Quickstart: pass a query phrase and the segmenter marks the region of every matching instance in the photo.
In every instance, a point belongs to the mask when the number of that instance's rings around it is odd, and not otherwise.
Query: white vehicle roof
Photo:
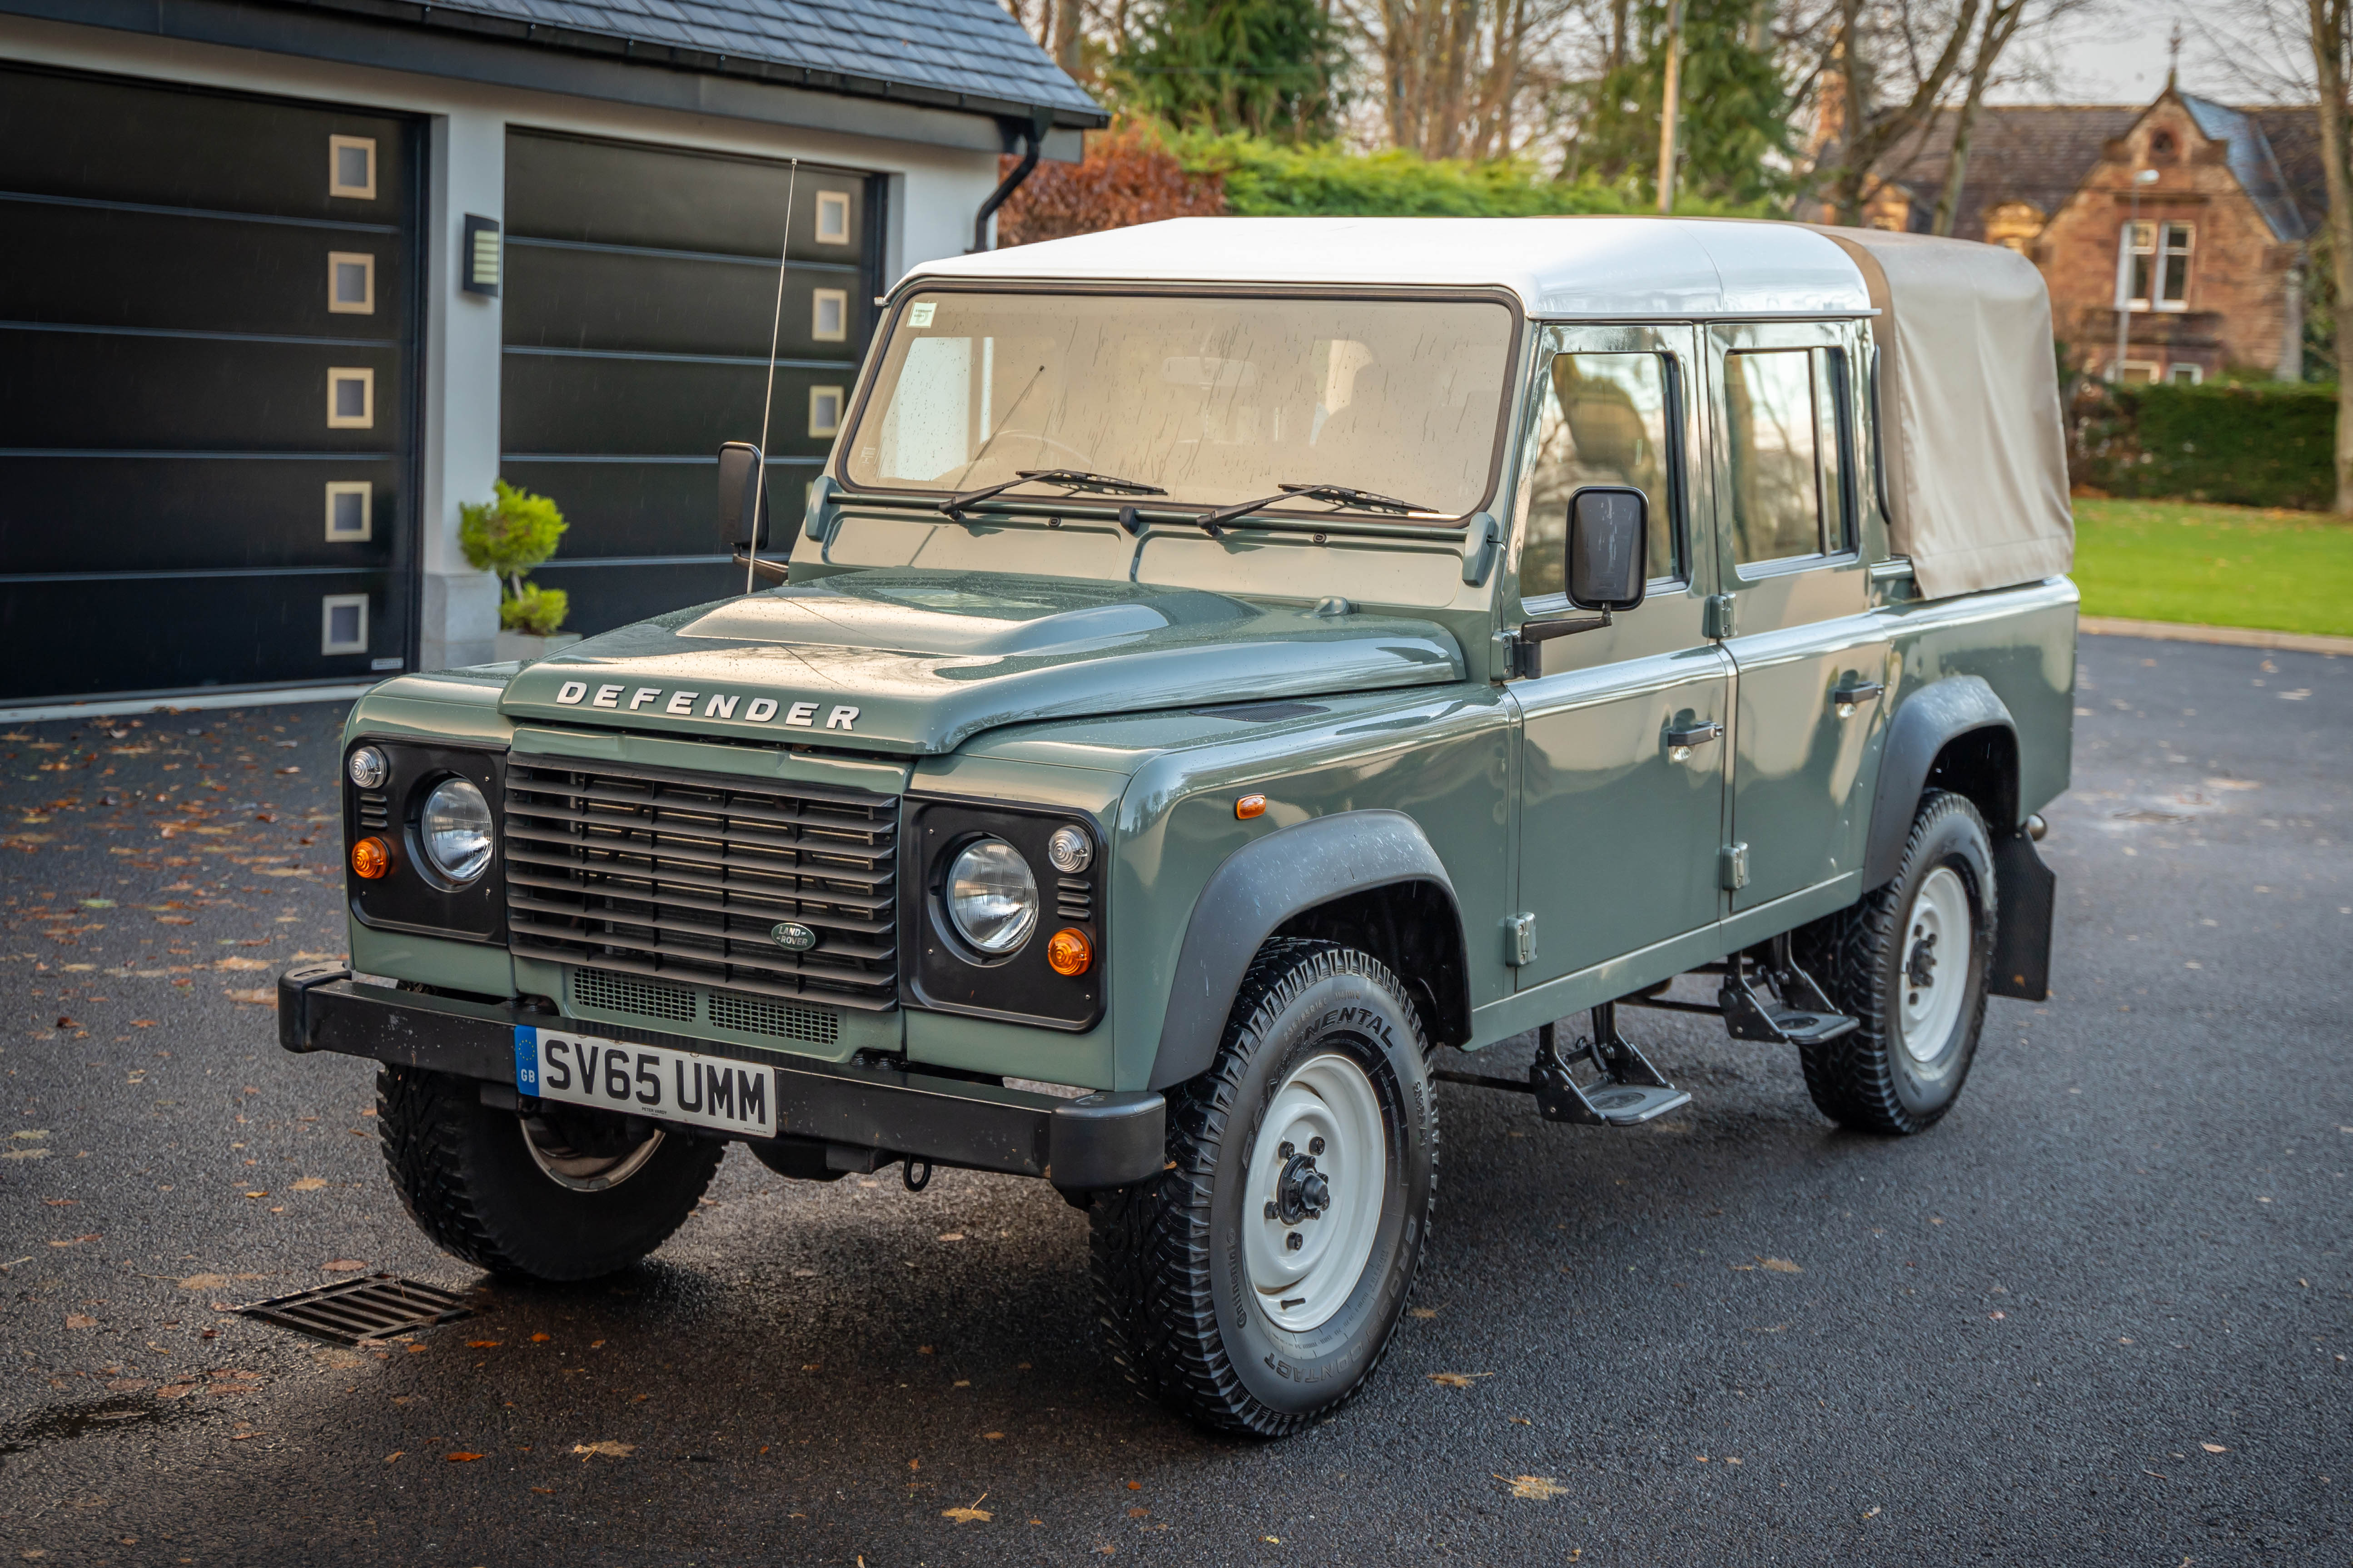
[[[1515,292],[1526,315],[1546,319],[1599,319],[1858,315],[1873,310],[1863,276],[1840,246],[1802,226],[1736,220],[1609,216],[1495,218],[1333,217],[1186,217],[923,263],[911,275],[960,279],[1498,287]]]
[[[1533,320],[1687,321],[1871,316],[1880,355],[1878,416],[1892,548],[1911,557],[1919,587],[1933,598],[2054,576],[2072,569],[2073,529],[2048,293],[2033,264],[1999,247],[1920,236],[1753,220],[1576,216],[1521,218],[1240,217],[1176,219],[925,263],[909,276],[942,279],[1506,288]]]

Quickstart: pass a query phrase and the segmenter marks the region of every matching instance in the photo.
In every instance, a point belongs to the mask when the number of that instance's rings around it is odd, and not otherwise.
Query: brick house
[[[2195,382],[2225,373],[2301,379],[2306,244],[2325,222],[2325,186],[2314,111],[2308,107],[2234,109],[2168,87],[2148,106],[1989,106],[1980,110],[1953,232],[2020,250],[2041,267],[2052,293],[2055,329],[2073,363],[2090,374],[2115,375],[2120,318],[2128,332],[2121,362],[2124,379]],[[1883,175],[1866,213],[1873,226],[1926,231],[1946,177],[1953,122],[1948,110]]]

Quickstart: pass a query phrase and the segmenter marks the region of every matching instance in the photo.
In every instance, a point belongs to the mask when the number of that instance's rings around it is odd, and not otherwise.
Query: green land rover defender
[[[1969,1073],[1989,995],[2044,996],[2053,900],[2035,814],[2068,783],[2076,596],[2047,299],[2033,268],[2007,250],[1922,237],[1741,221],[1190,219],[932,263],[898,283],[821,476],[723,447],[719,516],[747,591],[588,639],[545,659],[390,679],[353,708],[343,754],[352,964],[293,968],[280,978],[281,1044],[378,1058],[384,1152],[410,1214],[448,1253],[495,1273],[557,1282],[605,1275],[652,1251],[690,1215],[731,1141],[788,1179],[952,1166],[1040,1177],[1091,1215],[1092,1283],[1113,1359],[1141,1389],[1215,1428],[1280,1436],[1329,1411],[1365,1384],[1398,1322],[1436,1208],[1441,1083],[1532,1094],[1545,1119],[1603,1130],[1643,1123],[1689,1101],[1620,1030],[1632,1008],[1714,1013],[1738,1039],[1790,1045],[1820,1110],[1850,1129],[1908,1135],[1945,1115]],[[1535,1032],[1525,1076],[1464,1071],[1478,1050]],[[806,514],[770,532],[766,492],[788,475]]]

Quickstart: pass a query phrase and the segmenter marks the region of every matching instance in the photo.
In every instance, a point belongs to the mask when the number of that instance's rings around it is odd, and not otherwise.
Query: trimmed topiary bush
[[[2333,386],[2275,382],[2113,385],[2087,380],[2080,386],[2071,412],[2071,464],[2075,482],[2116,497],[2176,499],[2300,510],[2327,510],[2333,504],[2337,389]]]

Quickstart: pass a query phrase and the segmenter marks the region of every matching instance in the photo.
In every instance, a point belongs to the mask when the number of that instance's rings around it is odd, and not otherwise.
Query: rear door
[[[1858,871],[1869,805],[1859,788],[1883,710],[1891,645],[1869,607],[1868,573],[1858,545],[1861,521],[1854,434],[1862,391],[1858,332],[1847,322],[1718,325],[1709,331],[1709,368],[1715,389],[1717,565],[1733,632],[1723,645],[1736,667],[1731,839],[1726,872],[1735,915],[1789,899],[1797,920],[1847,900],[1832,890]]]
[[[1716,567],[1696,520],[1690,455],[1706,450],[1695,390],[1704,385],[1696,330],[1689,327],[1548,328],[1540,344],[1541,396],[1523,485],[1517,565],[1524,619],[1575,614],[1563,592],[1566,518],[1570,497],[1583,485],[1634,485],[1651,501],[1650,582],[1644,605],[1608,626],[1540,643],[1541,672],[1506,688],[1522,718],[1519,906],[1536,916],[1536,958],[1517,970],[1521,990],[1714,927],[1721,910],[1716,868],[1726,776],[1725,742],[1704,732],[1729,722],[1729,662],[1707,637],[1703,618]]]
[[[410,651],[414,515],[412,450],[417,174],[413,123],[376,112],[0,66],[0,700],[363,681],[405,666]]]

